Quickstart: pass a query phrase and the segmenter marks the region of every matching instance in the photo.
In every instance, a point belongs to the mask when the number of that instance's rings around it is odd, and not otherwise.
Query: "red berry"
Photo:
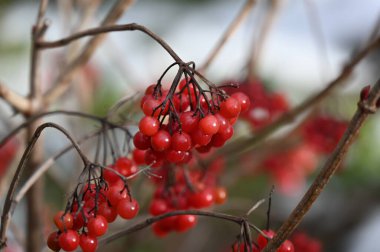
[[[107,198],[113,207],[116,207],[120,200],[127,198],[127,193],[126,189],[123,189],[123,186],[111,186],[108,191],[107,194]]]
[[[185,157],[185,153],[184,151],[168,150],[165,156],[168,161],[173,163],[177,163],[181,162],[184,158]]]
[[[194,113],[191,111],[186,111],[188,112],[184,112],[180,115],[180,119],[182,130],[187,133],[190,133],[197,129],[198,125],[199,118],[198,116],[194,116]]]
[[[96,217],[90,219],[87,224],[88,232],[89,235],[97,237],[97,236],[101,236],[105,234],[107,230],[108,226],[108,222],[107,222],[106,218],[101,215],[97,215]]]
[[[250,107],[250,100],[248,96],[242,92],[237,92],[231,95],[231,97],[232,97],[239,101],[241,108],[241,113],[243,113],[247,111]]]
[[[276,251],[277,252],[294,252],[295,250],[292,242],[288,240],[285,240],[281,245]]]
[[[134,146],[139,149],[142,150],[146,150],[150,148],[151,146],[150,141],[150,137],[143,134],[142,132],[138,131],[135,135],[133,139]]]
[[[190,195],[189,200],[190,204],[195,208],[204,208],[208,207],[212,205],[214,201],[214,197],[213,192],[209,189],[205,189],[205,190],[194,193]]]
[[[59,243],[59,236],[61,236],[57,233],[59,232],[55,232],[51,233],[48,237],[47,241],[47,245],[49,248],[50,249],[54,251],[58,251],[62,248],[61,247]]]
[[[227,197],[227,192],[225,188],[223,187],[218,187],[214,189],[214,200],[216,204],[222,204],[226,201]]]
[[[62,249],[66,251],[74,251],[79,245],[79,236],[77,232],[72,230],[68,230],[59,235],[59,244]]]
[[[204,146],[211,142],[212,136],[212,135],[204,133],[201,129],[198,128],[198,129],[194,131],[191,135],[192,142],[193,144],[197,144],[201,146]]]
[[[95,252],[97,248],[98,241],[96,237],[91,236],[85,233],[82,233],[80,236],[80,240],[79,244],[83,252]]]
[[[65,215],[64,211],[59,211],[54,217],[54,222],[57,227],[60,231],[64,231],[70,229],[72,229],[73,225],[73,217],[70,213],[66,213]]]
[[[116,161],[115,166],[117,171],[122,175],[126,177],[130,176],[134,174],[138,171],[138,167],[134,163],[132,160],[126,157],[121,157]]]
[[[191,228],[195,225],[196,225],[197,219],[198,218],[194,215],[179,215],[176,220],[175,230],[179,232],[183,232],[186,231]]]
[[[161,199],[156,199],[152,201],[150,206],[149,209],[150,214],[153,214],[151,215],[156,216],[167,212],[169,208],[168,209],[168,205],[166,201]]]
[[[233,118],[238,116],[241,110],[241,108],[240,104],[238,100],[232,97],[230,97],[228,98],[220,104],[220,114],[225,117],[228,118]]]
[[[104,202],[99,205],[98,214],[104,216],[109,224],[115,221],[117,217],[117,213],[116,208],[109,206],[107,202]]]
[[[169,133],[165,130],[159,130],[156,134],[151,137],[151,145],[154,150],[160,152],[165,150],[169,148],[171,144],[171,137]]]
[[[179,151],[189,151],[192,145],[191,140],[191,138],[187,133],[183,132],[181,133],[177,132],[172,135],[172,146],[171,144],[172,149]]]
[[[152,228],[153,231],[155,235],[159,237],[163,237],[167,235],[169,231],[166,230],[162,228],[162,226],[160,222],[155,222],[157,223],[153,223]]]
[[[212,135],[218,132],[220,125],[218,119],[213,115],[210,114],[206,116],[199,121],[199,127],[201,131],[205,134]]]
[[[158,132],[159,128],[159,122],[156,118],[149,116],[145,116],[145,117],[141,119],[139,125],[139,129],[144,135],[148,136],[152,136],[154,135]]]
[[[257,239],[257,243],[260,249],[262,249],[267,245],[268,241],[268,239],[261,234],[260,233]],[[275,236],[275,232],[272,230],[263,230],[263,233],[268,237],[271,239]]]
[[[159,100],[154,99],[153,97],[148,97],[144,102],[142,108],[143,111],[146,116],[152,116],[156,118],[160,115],[161,108],[158,108],[158,107],[161,103],[161,101]],[[154,108],[155,109],[156,109],[154,113],[153,115]]]
[[[150,166],[154,168],[156,168],[162,166],[163,162],[164,154],[163,152],[158,152],[151,149],[148,149],[145,154],[145,163]]]
[[[137,214],[139,210],[139,205],[137,201],[133,199],[132,200],[132,201],[128,199],[122,199],[117,206],[117,211],[120,216],[125,219],[133,219]]]
[[[138,165],[142,165],[145,164],[145,150],[138,149],[134,149],[132,153],[133,158],[134,162]]]

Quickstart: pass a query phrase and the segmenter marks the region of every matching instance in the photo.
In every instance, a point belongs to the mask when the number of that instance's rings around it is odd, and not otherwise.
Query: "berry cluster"
[[[83,251],[88,252],[96,251],[98,238],[106,233],[108,228],[108,224],[114,222],[118,215],[124,219],[133,219],[137,214],[139,210],[139,205],[137,201],[131,197],[126,181],[126,177],[130,176],[137,172],[137,167],[132,160],[126,157],[119,157],[114,164],[107,168],[91,165],[81,174],[89,177],[85,183],[79,183],[71,197],[65,211],[59,211],[54,218],[54,222],[58,230],[50,234],[47,243],[49,248],[56,252],[62,249],[65,251],[72,251],[76,249],[80,246]],[[96,176],[96,168],[100,169],[100,175]]]
[[[144,158],[145,164],[154,167],[160,167],[166,162],[180,165],[188,163],[192,157],[192,150],[194,149],[201,153],[209,152],[212,147],[221,147],[233,134],[233,125],[241,112],[245,112],[250,106],[250,100],[244,93],[238,92],[230,96],[220,89],[214,87],[209,90],[203,90],[192,76],[190,79],[186,78],[180,82],[174,83],[169,90],[163,89],[160,83],[150,86],[146,89],[145,94],[141,101],[141,108],[145,115],[139,122],[139,130],[135,135],[133,140],[134,144],[137,149],[145,152]]]
[[[180,167],[175,168],[168,166],[163,166],[159,171],[164,179],[156,181],[157,187],[150,205],[149,210],[150,214],[156,216],[176,210],[199,209],[211,207],[214,204],[223,204],[227,198],[227,193],[225,188],[216,185],[217,176],[220,171],[221,162],[217,161],[210,165],[205,174],[196,169],[187,171]],[[164,236],[173,231],[179,232],[183,232],[195,226],[197,220],[197,216],[191,215],[180,215],[166,218],[155,223],[152,227],[155,234],[160,237]],[[176,181],[171,185],[169,181]]]
[[[268,243],[268,239],[272,239],[275,235],[275,232],[272,230],[264,230],[263,233],[268,237],[266,237],[261,234],[259,234],[255,242],[252,243],[252,252],[259,252],[263,250],[266,246]],[[276,251],[277,252],[292,252],[296,251],[293,244],[290,240],[285,240],[281,245]],[[231,252],[242,252],[247,251],[246,248],[247,247],[245,243],[236,243],[232,246]]]

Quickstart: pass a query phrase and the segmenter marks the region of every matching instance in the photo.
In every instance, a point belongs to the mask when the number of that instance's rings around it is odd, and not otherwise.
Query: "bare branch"
[[[18,112],[23,114],[28,113],[30,106],[29,107],[30,104],[28,100],[24,97],[16,93],[0,82],[0,97],[2,98],[11,106]]]
[[[380,78],[372,90],[367,100],[359,101],[358,108],[351,121],[345,133],[332,154],[327,161],[319,174],[301,200],[288,218],[279,229],[275,237],[271,240],[263,251],[264,252],[271,252],[276,250],[291,234],[302,220],[305,215],[326,186],[328,182],[340,166],[349,148],[352,144],[360,129],[370,113],[374,113],[376,110],[376,104],[380,98]]]
[[[200,72],[202,72],[208,68],[211,63],[215,58],[226,43],[231,36],[235,33],[237,29],[248,15],[251,10],[255,4],[257,0],[247,0],[245,4],[240,11],[233,21],[229,26],[222,36],[219,41],[209,55],[204,63],[200,68]]]

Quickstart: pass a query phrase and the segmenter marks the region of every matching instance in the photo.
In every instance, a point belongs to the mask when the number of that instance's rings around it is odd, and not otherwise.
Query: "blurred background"
[[[351,0],[279,0],[275,1],[258,1],[248,15],[204,73],[213,83],[223,83],[231,80],[244,82],[247,77],[247,65],[251,58],[257,56],[253,70],[255,79],[267,94],[278,94],[285,99],[289,110],[306,98],[322,89],[339,74],[352,55],[366,45],[373,34],[379,35],[380,0],[359,1]],[[319,241],[325,252],[367,252],[380,251],[380,196],[379,118],[377,114],[367,121],[341,168],[301,224],[298,230]],[[110,33],[90,60],[75,76],[71,89],[51,109],[79,110],[102,116],[117,101],[123,97],[142,93],[146,87],[155,82],[173,60],[156,42],[138,31]],[[117,23],[122,24],[134,22],[146,26],[164,39],[184,61],[192,61],[201,66],[246,1],[210,0],[160,0],[136,0]],[[299,180],[274,177],[270,171],[265,172],[265,162],[259,162],[273,154],[276,159],[278,149],[267,145],[265,151],[260,151],[260,146],[236,160],[225,155],[226,166],[218,181],[228,189],[229,195],[226,203],[211,210],[239,215],[243,215],[259,200],[267,197],[273,184],[276,188],[272,201],[272,229],[278,228],[298,202],[327,158],[329,153],[313,155],[312,171]],[[39,1],[8,1],[0,0],[0,81],[13,90],[27,96],[29,85],[31,26],[35,21]],[[227,251],[239,233],[239,227],[220,221],[201,217],[197,226],[184,234],[172,233],[163,238],[156,238],[149,228],[120,239],[98,250],[131,251]],[[354,113],[360,90],[366,85],[374,84],[380,76],[380,54],[378,49],[360,63],[347,81],[327,97],[309,114],[317,114],[342,121],[348,121]],[[57,0],[50,3],[46,16],[51,21],[45,40],[55,40],[79,30],[97,26],[115,1],[87,0]],[[75,185],[75,177],[79,174],[77,157],[70,152],[58,160],[46,176],[46,233],[50,233],[54,226],[50,220],[56,211],[63,208],[68,194]],[[61,66],[73,58],[88,38],[67,47],[45,50],[42,55],[41,72],[43,89],[48,89],[62,70]],[[125,222],[120,220],[112,225],[110,233],[143,219],[152,196],[153,186],[143,177],[134,184],[143,209],[138,220]],[[7,251],[24,251],[18,242],[26,237],[23,231],[25,206],[23,202],[17,208]],[[1,138],[22,122],[22,117],[15,114],[5,102],[0,101]],[[74,136],[81,136],[97,126],[82,120],[53,116],[45,120],[57,122],[70,129]],[[45,135],[45,158],[55,154],[67,144],[63,137],[48,131]],[[1,172],[0,200],[2,205],[12,174],[23,151],[21,147],[12,162]],[[255,125],[247,118],[235,125],[236,137],[255,134]],[[267,207],[265,203],[250,215],[250,221],[261,228],[265,228]],[[268,142],[285,137],[299,127],[299,120],[270,138]],[[279,3],[270,19],[271,24],[263,36],[263,30],[274,2]],[[137,123],[142,114],[132,114],[130,119]],[[84,147],[90,154],[93,149],[90,144]],[[260,50],[253,55],[252,47]]]

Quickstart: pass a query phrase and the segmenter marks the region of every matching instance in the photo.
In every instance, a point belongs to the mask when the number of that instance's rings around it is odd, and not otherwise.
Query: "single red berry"
[[[210,114],[206,116],[199,121],[199,127],[201,131],[205,134],[212,135],[218,132],[220,125],[218,119],[213,115]]]
[[[294,252],[295,250],[292,242],[288,240],[285,240],[281,245],[276,251],[277,252]]]
[[[89,235],[97,237],[97,236],[101,236],[105,234],[107,230],[108,226],[108,222],[107,222],[106,218],[101,215],[98,214],[96,217],[90,219],[87,224],[88,232]]]
[[[194,145],[199,144],[197,145],[204,146],[211,142],[212,136],[212,135],[204,133],[200,128],[196,129],[191,135],[192,142]]]
[[[112,165],[111,165],[106,168],[108,169],[104,169],[103,172],[104,179],[109,183],[111,183],[111,184],[116,182],[119,178],[119,177],[115,172],[114,166]]]
[[[177,163],[181,162],[184,158],[185,156],[185,152],[183,151],[177,151],[172,149],[167,151],[165,156],[168,161],[172,163]]]
[[[141,119],[139,125],[139,129],[144,135],[148,136],[152,136],[154,135],[158,132],[159,128],[159,122],[156,118],[149,116],[145,116],[145,117]]]
[[[133,219],[137,214],[139,210],[139,205],[137,201],[133,199],[132,200],[132,201],[128,199],[122,199],[117,206],[117,211],[120,216],[125,219]]]
[[[163,163],[164,159],[164,152],[158,152],[151,149],[148,149],[145,153],[145,161],[146,165],[148,165],[154,168],[161,167]]]
[[[145,164],[145,150],[138,149],[134,149],[132,153],[132,156],[134,161],[137,165],[141,165]]]
[[[64,231],[70,229],[72,229],[73,225],[73,217],[70,213],[66,213],[65,215],[64,211],[59,211],[54,217],[54,222],[57,227],[60,231]]]
[[[122,175],[126,177],[130,176],[134,174],[138,171],[138,168],[134,162],[130,159],[126,157],[121,157],[119,158],[118,158],[115,164],[116,170]]]
[[[117,212],[116,208],[109,206],[107,202],[102,202],[99,206],[98,210],[98,214],[104,216],[109,224],[115,221],[117,217]]]
[[[230,97],[228,98],[220,104],[220,114],[225,117],[228,118],[233,118],[238,116],[241,110],[241,108],[240,104],[238,100],[232,97]]]
[[[197,192],[190,194],[189,199],[190,204],[195,208],[199,209],[200,208],[204,208],[209,207],[213,204],[214,200],[214,195],[211,189],[206,189],[205,190]]]
[[[187,133],[190,133],[196,130],[198,126],[199,117],[194,115],[195,114],[191,111],[186,111],[188,112],[184,112],[180,115],[180,119],[182,130]]]
[[[227,192],[225,188],[223,187],[216,187],[214,190],[214,200],[216,204],[222,204],[226,201],[227,197]]]
[[[113,207],[116,207],[118,204],[120,200],[128,198],[127,197],[127,190],[122,187],[118,186],[110,186],[108,191],[107,194],[107,198]]]
[[[144,102],[142,108],[143,111],[146,116],[152,116],[156,118],[159,117],[161,110],[162,109],[158,107],[161,103],[161,101],[156,99],[153,98],[155,97],[148,97]],[[154,115],[153,113],[154,110]]]
[[[183,232],[195,226],[197,221],[197,217],[194,215],[179,215],[176,220],[175,230],[179,232]]]
[[[50,247],[48,248],[54,251],[58,251],[62,248],[61,247],[59,243],[59,236],[61,235],[57,233],[59,232],[55,232],[51,233],[48,237],[47,242],[47,246]]]
[[[145,91],[145,95],[152,95],[156,86],[156,84],[152,84],[148,86]]]
[[[259,234],[257,238],[257,243],[260,249],[266,248],[264,247],[267,245],[268,241],[268,239],[261,234]],[[272,230],[263,230],[263,232],[267,237],[271,239],[275,236],[275,232]]]
[[[192,153],[189,151],[185,152],[184,153],[184,158],[180,161],[176,163],[178,164],[185,164],[189,163],[192,159]]]
[[[150,148],[151,147],[150,138],[150,137],[143,134],[142,132],[138,131],[135,135],[133,139],[134,146],[139,149],[142,150],[146,150]]]
[[[97,238],[93,236],[91,236],[85,233],[82,233],[80,236],[80,240],[79,244],[83,252],[95,252],[97,248],[98,242]]]
[[[169,148],[171,144],[171,137],[169,133],[165,130],[159,130],[156,134],[151,137],[151,145],[154,150],[160,152],[165,150]]]
[[[172,144],[171,146],[173,150],[182,151],[188,151],[192,147],[191,138],[186,132],[182,132],[182,133],[177,132],[172,135]]]
[[[163,237],[167,235],[169,231],[165,230],[164,230],[160,224],[160,222],[155,222],[157,223],[153,223],[152,228],[154,234],[159,237]]]
[[[248,96],[242,92],[237,92],[231,95],[231,97],[232,97],[239,101],[241,108],[241,113],[247,112],[250,107],[250,100]]]
[[[73,230],[67,230],[67,231],[60,234],[59,239],[59,244],[62,249],[66,251],[74,251],[79,245],[79,236],[77,232]]]
[[[149,208],[149,212],[154,216],[156,216],[165,213],[169,210],[168,205],[166,201],[162,199],[154,199],[151,203],[150,207]]]

